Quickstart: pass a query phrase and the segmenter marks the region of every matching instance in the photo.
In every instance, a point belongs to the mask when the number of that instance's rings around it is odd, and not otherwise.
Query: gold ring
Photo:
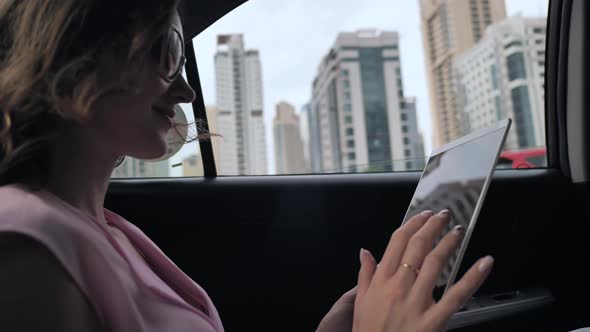
[[[405,263],[404,264],[403,262],[402,267],[412,270],[417,276],[419,273],[419,269],[415,268],[413,265]]]

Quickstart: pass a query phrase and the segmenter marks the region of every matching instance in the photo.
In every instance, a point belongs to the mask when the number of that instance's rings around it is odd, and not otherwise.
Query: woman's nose
[[[174,99],[175,103],[191,103],[195,100],[196,96],[195,92],[192,88],[186,81],[182,75],[179,75],[175,81],[172,84],[169,89],[169,93],[171,94]]]

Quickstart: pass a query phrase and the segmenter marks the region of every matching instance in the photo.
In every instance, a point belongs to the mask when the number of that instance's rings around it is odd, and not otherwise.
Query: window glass
[[[447,1],[368,0],[363,2],[348,0],[301,0],[282,5],[273,0],[250,0],[219,20],[194,40],[205,103],[216,110],[214,121],[221,136],[213,146],[219,175],[259,175],[399,171],[421,170],[426,157],[433,149],[474,131],[489,127],[506,118],[513,118],[513,125],[504,148],[512,154],[545,147],[544,91],[547,0],[485,0],[459,1],[451,7]],[[531,162],[536,168],[547,163]]]

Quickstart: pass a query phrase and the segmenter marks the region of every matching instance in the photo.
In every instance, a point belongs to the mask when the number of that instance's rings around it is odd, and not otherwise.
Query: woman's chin
[[[138,151],[138,153],[130,156],[137,159],[149,160],[158,159],[164,156],[168,151],[168,146],[166,142],[160,142],[159,144],[150,146],[150,149],[146,149],[141,151]]]

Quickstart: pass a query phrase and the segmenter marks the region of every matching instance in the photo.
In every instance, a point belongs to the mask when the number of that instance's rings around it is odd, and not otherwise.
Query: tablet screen
[[[404,223],[413,216],[425,210],[431,210],[435,212],[445,209],[450,210],[451,220],[443,235],[458,225],[463,225],[467,231],[462,244],[452,257],[443,271],[437,283],[434,296],[439,298],[446,289],[447,284],[453,283],[464,249],[467,245],[487,187],[486,182],[493,172],[505,135],[507,127],[502,127],[464,142],[450,143],[448,149],[442,148],[430,157],[414,194],[405,218]]]

